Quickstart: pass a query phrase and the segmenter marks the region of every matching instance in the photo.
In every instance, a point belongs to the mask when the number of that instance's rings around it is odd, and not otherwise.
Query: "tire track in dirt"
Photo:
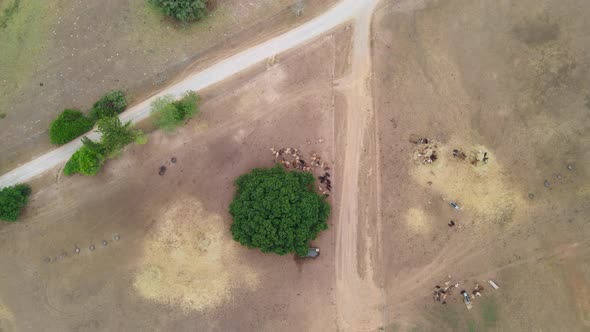
[[[351,83],[345,87],[347,97],[346,126],[343,147],[344,152],[341,191],[339,206],[336,256],[336,265],[338,325],[340,329],[353,331],[372,330],[382,325],[381,317],[382,307],[382,292],[374,282],[374,268],[370,259],[369,250],[380,250],[379,243],[372,245],[368,236],[359,241],[359,234],[367,234],[366,230],[360,233],[359,228],[367,226],[359,217],[359,181],[361,169],[361,156],[368,125],[373,118],[373,104],[368,82],[371,76],[370,31],[372,14],[377,1],[367,1],[362,12],[356,19],[353,40],[353,51]],[[374,215],[378,215],[376,200],[372,201]],[[365,268],[363,276],[359,275],[359,264]]]

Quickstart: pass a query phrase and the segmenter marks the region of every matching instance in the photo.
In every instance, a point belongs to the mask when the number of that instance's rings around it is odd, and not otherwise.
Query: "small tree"
[[[64,168],[64,174],[68,176],[74,174],[79,173],[88,176],[92,176],[96,175],[104,163],[105,159],[105,149],[101,144],[84,137],[82,140],[84,146],[75,152],[66,164]]]
[[[330,212],[330,208],[323,195],[319,195],[314,189],[315,178],[311,173],[296,171],[287,172],[278,163],[274,168],[262,169],[255,169],[250,172],[239,177],[235,183],[237,190],[234,198],[230,205],[229,210],[233,218],[231,230],[234,239],[244,245],[259,248],[265,253],[272,252],[281,255],[294,252],[300,256],[307,255],[309,241],[316,238],[320,231],[327,229],[327,221]]]
[[[0,192],[0,219],[10,222],[16,222],[23,208],[27,205],[29,197],[31,193],[31,188],[26,184],[19,184],[17,185],[3,188]]]
[[[184,24],[205,18],[207,14],[207,6],[208,0],[148,0],[148,2],[159,8],[165,15],[175,18]]]
[[[188,91],[180,100],[174,101],[173,97],[169,95],[157,98],[152,103],[152,119],[157,127],[167,132],[172,132],[186,120],[198,113],[198,109],[197,105],[200,97],[193,91]]]
[[[104,148],[108,158],[112,158],[118,154],[125,146],[133,142],[139,136],[143,135],[142,131],[133,129],[133,125],[131,121],[123,124],[118,117],[106,117],[108,118],[103,118],[98,121],[98,130],[102,135],[101,144]]]
[[[51,123],[49,132],[51,143],[59,145],[67,143],[92,129],[94,125],[94,120],[86,116],[78,110],[72,109],[66,109]]]
[[[119,90],[114,90],[109,92],[99,99],[93,106],[89,114],[96,120],[107,117],[112,117],[116,116],[125,110],[127,106],[127,102],[125,96],[123,92]]]

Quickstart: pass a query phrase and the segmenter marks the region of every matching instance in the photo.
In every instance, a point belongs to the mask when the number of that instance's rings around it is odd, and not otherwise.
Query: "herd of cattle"
[[[298,149],[289,147],[276,150],[274,147],[270,149],[274,157],[274,161],[283,165],[287,169],[296,169],[296,170],[312,172],[318,170],[324,174],[317,177],[321,183],[318,187],[319,192],[329,198],[329,194],[332,189],[329,170],[331,168],[324,162],[319,154],[315,152],[311,154],[311,160],[308,164],[304,159],[301,158],[301,153]]]

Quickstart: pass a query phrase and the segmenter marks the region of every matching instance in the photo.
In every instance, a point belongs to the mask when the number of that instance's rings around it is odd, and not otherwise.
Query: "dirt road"
[[[139,104],[132,107],[121,115],[122,122],[130,120],[136,122],[148,117],[150,113],[150,103],[156,98],[163,95],[170,94],[177,96],[188,90],[200,90],[219,82],[267,58],[309,41],[336,26],[365,12],[371,2],[361,2],[353,0],[344,0],[320,16],[298,27],[283,34],[228,58],[202,71],[188,77],[182,81],[163,90],[157,94]],[[81,146],[81,142],[77,140],[41,156],[5,174],[0,177],[0,188],[18,183],[25,182],[39,175],[68,160],[71,155]],[[92,139],[99,138],[95,132],[87,136]]]
[[[341,190],[338,219],[336,275],[337,285],[338,320],[340,329],[354,331],[373,330],[381,325],[380,313],[382,306],[381,291],[374,281],[374,264],[369,253],[380,247],[371,243],[369,237],[362,237],[359,242],[359,234],[367,234],[367,218],[375,218],[378,214],[361,216],[359,212],[360,184],[361,162],[361,154],[366,142],[368,125],[373,118],[372,97],[369,82],[371,75],[371,60],[370,31],[372,14],[377,1],[367,1],[366,5],[356,19],[353,40],[354,46],[353,50],[352,69],[349,86],[344,87],[347,98],[346,130],[343,149],[344,153]],[[376,211],[378,198],[370,201],[370,210]]]

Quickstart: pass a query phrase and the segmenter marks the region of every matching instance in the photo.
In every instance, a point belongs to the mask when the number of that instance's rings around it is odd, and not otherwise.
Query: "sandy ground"
[[[381,169],[382,263],[385,291],[384,321],[388,331],[585,331],[590,330],[588,292],[590,285],[588,204],[590,200],[588,160],[589,133],[590,42],[588,38],[590,10],[584,1],[502,1],[498,2],[448,0],[444,1],[409,2],[383,1],[373,21],[373,88],[375,100],[378,154]],[[425,165],[415,161],[415,151],[424,147],[410,142],[413,137],[425,137],[433,140],[438,158],[433,164]],[[432,300],[432,288],[450,280],[461,284],[445,306]],[[476,299],[472,310],[467,310],[457,291],[464,289],[470,292],[477,281],[484,286],[483,296]],[[489,163],[473,165],[469,161],[480,151],[488,151]],[[466,161],[452,157],[453,148],[467,153]],[[501,285],[495,292],[485,281],[491,278]],[[451,208],[450,201],[456,201],[462,208],[460,213]],[[447,225],[451,219],[458,224],[452,228]]]
[[[274,63],[263,64],[217,86],[201,92],[203,113],[173,136],[154,132],[146,145],[129,147],[118,160],[109,161],[101,174],[93,178],[63,177],[57,172],[33,183],[36,193],[21,222],[2,225],[0,231],[1,263],[4,267],[0,273],[0,325],[7,331],[119,331],[206,330],[267,331],[335,330],[337,325],[334,283],[336,226],[332,217],[329,228],[313,243],[322,248],[322,256],[310,261],[265,254],[239,246],[230,238],[227,208],[233,193],[233,179],[252,168],[272,165],[270,147],[295,146],[305,153],[318,152],[331,164],[335,159],[335,149],[337,114],[345,111],[345,106],[336,102],[338,93],[333,86],[349,71],[348,52],[352,30],[349,26],[329,34],[300,49],[276,58]],[[168,167],[165,176],[158,176],[161,165]]]
[[[142,101],[148,95],[165,87],[187,73],[203,68],[243,49],[279,34],[314,17],[333,5],[335,1],[305,1],[303,15],[296,16],[293,8],[294,0],[216,0],[210,17],[188,28],[179,27],[175,22],[165,18],[147,5],[145,0],[91,1],[57,0],[53,1],[19,0],[19,8],[0,32],[0,47],[3,51],[0,63],[0,174],[51,149],[47,133],[50,122],[65,108],[79,108],[86,111],[103,93],[112,89],[123,89],[132,103]],[[11,4],[14,0],[0,1],[0,11]]]

